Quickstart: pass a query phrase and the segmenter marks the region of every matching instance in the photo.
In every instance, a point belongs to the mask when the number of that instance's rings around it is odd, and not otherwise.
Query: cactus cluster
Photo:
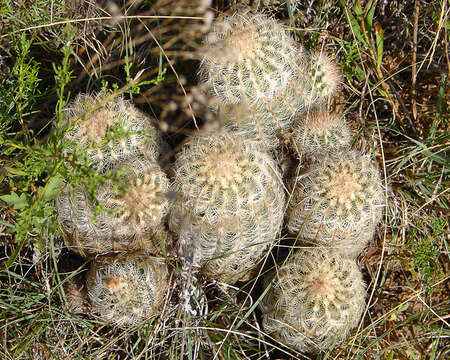
[[[93,95],[81,94],[64,109],[62,125],[67,128],[63,141],[68,145],[63,152],[67,155],[83,151],[99,174],[103,174],[107,171],[118,174],[123,173],[120,177],[120,188],[110,181],[97,187],[97,201],[107,210],[97,214],[94,201],[89,197],[86,189],[67,184],[56,200],[59,223],[65,235],[66,245],[83,256],[92,256],[114,250],[146,248],[144,240],[157,228],[168,211],[168,201],[165,195],[169,188],[169,182],[157,161],[161,152],[162,142],[155,127],[132,104],[121,97],[106,99],[100,94]]]
[[[215,23],[214,29],[206,38],[205,45],[207,49],[203,55],[200,68],[200,79],[218,99],[219,104],[223,105],[241,103],[247,105],[247,113],[243,116],[236,117],[230,107],[222,106],[221,112],[227,123],[231,123],[250,138],[258,138],[271,150],[279,146],[278,136],[287,134],[292,125],[295,114],[304,112],[312,106],[323,102],[336,91],[340,82],[340,77],[336,66],[324,55],[320,53],[309,54],[291,38],[278,22],[264,15],[251,13],[244,14],[237,13],[224,17]]]
[[[145,254],[137,254],[131,253],[123,256],[108,256],[96,259],[92,264],[87,275],[87,287],[88,295],[93,307],[93,311],[105,321],[121,327],[132,326],[158,313],[164,301],[168,286],[168,269],[166,264],[160,259],[149,257]]]
[[[283,221],[284,196],[279,171],[275,162],[264,150],[258,142],[246,140],[237,133],[226,131],[212,134],[198,134],[191,139],[178,155],[174,167],[173,189],[178,195],[170,214],[169,224],[172,230],[179,234],[180,242],[191,242],[194,249],[194,263],[203,267],[204,273],[211,277],[227,281],[233,281],[245,277],[247,269],[255,265],[269,245],[277,238]]]
[[[359,321],[364,307],[365,289],[355,259],[371,238],[382,215],[383,197],[380,175],[368,157],[350,149],[351,135],[343,116],[328,113],[323,107],[339,86],[341,78],[335,64],[323,53],[307,52],[293,40],[278,22],[264,15],[251,13],[234,13],[217,20],[204,42],[206,50],[201,53],[200,80],[218,100],[217,115],[225,124],[222,129],[194,133],[181,148],[171,166],[171,184],[157,162],[163,143],[154,126],[127,101],[121,98],[81,95],[64,110],[63,124],[67,126],[65,156],[85,154],[98,172],[122,174],[119,183],[107,182],[97,188],[97,200],[108,210],[94,217],[94,204],[85,189],[67,184],[55,204],[67,245],[84,256],[91,257],[117,250],[128,251],[128,255],[101,257],[92,262],[88,277],[88,293],[95,312],[107,321],[120,326],[133,325],[158,312],[168,287],[168,270],[166,264],[147,255],[157,250],[149,238],[166,223],[178,239],[179,257],[183,269],[197,270],[208,279],[231,283],[247,279],[281,233],[284,219],[287,230],[299,240],[321,246],[298,251],[264,282],[270,288],[260,305],[263,312],[263,328],[277,339],[301,352],[320,351],[344,339]],[[286,185],[291,194],[286,210],[285,188],[279,164],[273,159],[281,139],[289,140],[292,152],[306,162],[299,165],[299,171]],[[170,205],[166,194],[173,195]]]
[[[55,202],[59,223],[64,235],[64,241],[70,249],[87,258],[93,258],[87,280],[88,295],[94,312],[107,322],[122,326],[133,325],[158,312],[168,285],[166,265],[154,260],[145,254],[160,253],[156,235],[163,231],[163,221],[169,210],[169,203],[166,195],[169,190],[169,181],[158,162],[164,144],[153,124],[128,101],[121,96],[107,97],[102,94],[81,94],[63,110],[61,125],[65,132],[62,140],[63,154],[68,158],[76,159],[80,156],[86,156],[95,170],[101,175],[114,174],[118,181],[108,180],[96,186],[96,199],[92,199],[86,188],[66,183]],[[114,251],[126,252],[123,256],[116,258],[109,255],[99,259],[98,256]],[[96,213],[97,202],[105,209]]]
[[[297,251],[277,272],[266,277],[265,281],[266,287],[273,281],[272,285],[260,306],[263,312],[263,321],[264,329],[277,339],[303,352],[314,352],[327,349],[333,344],[345,339],[351,329],[358,325],[365,303],[365,289],[361,274],[354,260],[347,258],[323,248],[310,248]]]

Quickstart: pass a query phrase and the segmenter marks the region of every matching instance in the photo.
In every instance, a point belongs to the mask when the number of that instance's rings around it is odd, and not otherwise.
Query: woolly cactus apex
[[[88,294],[94,310],[103,320],[121,327],[132,326],[138,323],[158,314],[164,302],[165,296],[168,290],[168,269],[163,260],[137,253],[124,256],[114,256],[99,258],[93,261],[87,276],[87,286]]]
[[[95,217],[95,205],[84,189],[80,188],[75,189],[68,183],[56,201],[58,220],[65,235],[65,242],[73,250],[83,256],[88,256],[113,250],[148,248],[148,237],[158,226],[168,211],[168,201],[166,196],[169,186],[168,179],[156,162],[151,160],[143,161],[135,159],[117,164],[113,171],[125,170],[127,172],[121,176],[121,183],[125,187],[117,189],[111,181],[97,189],[97,201],[111,212],[102,212]]]
[[[351,329],[357,326],[365,305],[365,288],[360,271],[354,261],[324,248],[310,248],[297,251],[277,272],[272,286],[260,305],[263,312],[263,326],[266,331],[283,343],[296,349],[301,352],[314,352],[326,350],[331,346],[344,340],[348,335]],[[272,279],[270,276],[265,279],[266,287]]]
[[[321,52],[318,52],[310,54],[310,70],[311,80],[310,78],[312,92],[311,94],[310,103],[313,104],[322,103],[330,98],[338,89],[342,80],[338,66],[331,60],[329,56]]]
[[[350,130],[342,116],[335,114],[331,114],[324,110],[313,110],[302,116],[295,117],[292,133],[293,148],[301,155],[314,156],[322,156],[335,153],[350,147],[351,137]]]
[[[161,152],[162,141],[155,128],[148,118],[138,111],[131,102],[126,100],[119,96],[108,101],[100,94],[93,95],[81,94],[63,110],[63,118],[62,125],[69,128],[62,139],[70,144],[65,150],[66,155],[77,151],[77,146],[85,151],[87,156],[101,173],[111,169],[118,162],[132,158],[143,157],[157,159]]]
[[[278,22],[261,14],[250,13],[244,14],[236,13],[218,20],[213,26],[213,30],[207,35],[204,45],[206,49],[201,62],[199,73],[202,81],[208,85],[223,104],[237,103],[243,101],[250,103],[270,101],[277,93],[282,93],[298,70],[302,52],[291,37],[286,33]]]
[[[384,204],[384,196],[380,176],[378,171],[369,158],[355,151],[347,151],[323,159],[323,161],[312,165],[308,173],[293,180],[293,193],[286,213],[286,226],[291,233],[298,233],[300,237],[311,240],[323,245],[334,247],[351,256],[355,256],[363,250],[374,234],[375,228],[381,217]]]
[[[281,178],[276,164],[269,154],[262,150],[260,143],[242,138],[238,132],[223,132],[212,134],[201,134],[194,136],[177,157],[175,165],[175,176],[172,189],[179,194],[170,213],[169,227],[180,236],[181,248],[195,247],[193,259],[194,265],[202,266],[204,271],[209,277],[231,282],[248,275],[245,271],[253,266],[270,244],[277,238],[282,222],[285,201]]]

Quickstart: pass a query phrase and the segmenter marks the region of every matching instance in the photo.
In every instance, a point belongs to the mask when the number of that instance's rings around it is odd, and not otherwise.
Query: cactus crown
[[[166,266],[162,261],[139,254],[130,254],[125,256],[103,258],[92,263],[87,278],[88,294],[93,306],[93,311],[99,315],[105,321],[122,327],[133,325],[150,317],[157,314],[163,302],[168,286],[168,271]]]
[[[115,211],[115,218],[117,222],[132,228],[138,233],[157,226],[161,223],[162,219],[168,212],[168,200],[165,195],[169,187],[169,183],[167,178],[156,161],[147,161],[133,160],[135,161],[122,163],[126,166],[127,173],[121,176],[122,183],[126,185],[125,188],[117,190],[111,193],[114,184],[108,183],[99,190],[99,197],[101,202],[104,198],[104,203],[107,208]]]
[[[277,178],[278,172],[277,166],[269,154],[265,152],[258,142],[248,140],[233,132],[223,132],[219,134],[201,135],[194,136],[177,157],[175,168],[174,190],[179,192],[183,196],[189,198],[189,204],[196,213],[204,213],[206,218],[215,220],[225,216],[235,216],[238,208],[249,205],[255,201],[261,201],[265,196],[267,186],[282,186]]]
[[[292,137],[294,148],[300,155],[317,156],[331,155],[350,147],[351,137],[350,130],[346,124],[344,118],[336,114],[331,114],[324,110],[313,110],[305,115],[307,116],[296,116],[292,132]]]
[[[357,254],[363,249],[372,236],[376,225],[381,218],[384,197],[382,189],[380,176],[376,168],[367,157],[355,151],[347,151],[325,158],[322,163],[313,164],[308,174],[293,181],[293,195],[287,211],[286,224],[289,230],[294,233],[299,232],[300,236],[319,243],[339,248],[351,254]]]
[[[111,169],[117,161],[144,156],[155,159],[160,156],[162,141],[157,133],[157,129],[151,124],[149,120],[134,107],[132,103],[119,96],[105,102],[101,94],[92,95],[81,94],[63,110],[63,126],[69,127],[63,139],[71,144],[65,149],[66,153],[74,152],[78,146],[85,150],[88,157],[97,168],[100,173]]]
[[[235,14],[225,17],[215,23],[214,30],[205,38],[205,46],[207,50],[204,55],[200,67],[200,76],[203,82],[210,86],[213,92],[223,104],[235,103],[246,101],[250,103],[270,100],[277,92],[281,92],[297,70],[298,66],[297,61],[299,50],[294,41],[283,29],[279,23],[261,14]]]
[[[365,301],[365,292],[361,274],[354,261],[346,258],[322,248],[311,248],[298,251],[278,270],[274,284],[261,304],[264,313],[263,322],[264,328],[286,344],[294,347],[300,351],[308,352],[328,349],[330,345],[345,338],[351,329],[357,325],[363,310]],[[265,282],[270,282],[270,276]]]

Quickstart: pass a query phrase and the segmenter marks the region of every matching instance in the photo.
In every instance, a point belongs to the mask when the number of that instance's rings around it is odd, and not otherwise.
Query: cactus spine
[[[329,56],[321,52],[315,52],[309,55],[309,63],[311,87],[311,98],[310,100],[311,104],[319,104],[324,102],[327,100],[337,91],[342,80],[338,66],[331,60]]]
[[[293,233],[298,233],[300,237],[328,246],[339,249],[350,256],[354,256],[361,252],[373,235],[377,224],[381,218],[384,199],[379,172],[371,162],[369,158],[355,151],[347,151],[323,159],[321,163],[314,163],[306,175],[302,175],[292,181],[293,194],[287,210],[286,225],[289,231]]]
[[[121,256],[113,256],[96,259],[91,265],[87,278],[87,286],[88,294],[94,310],[103,320],[121,327],[136,325],[137,323],[157,314],[161,309],[168,287],[168,268],[162,260],[146,256],[138,253]]]
[[[332,344],[342,341],[346,338],[350,330],[358,324],[365,304],[365,290],[361,274],[354,261],[322,248],[299,249],[276,273],[272,286],[260,305],[263,312],[263,329],[282,342],[302,352],[315,352],[328,349]],[[273,274],[265,279],[266,287],[272,280]]]

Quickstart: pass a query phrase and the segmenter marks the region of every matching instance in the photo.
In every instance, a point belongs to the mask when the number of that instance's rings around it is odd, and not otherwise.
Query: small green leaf
[[[6,166],[5,165],[5,169],[10,173],[14,175],[24,176],[29,175],[26,172],[20,169],[13,168]]]
[[[60,191],[59,187],[62,183],[63,181],[62,177],[58,176],[54,176],[47,182],[46,186],[42,187],[39,188],[39,195],[44,201],[48,201],[53,199],[56,195],[58,195]]]
[[[372,31],[373,22],[373,18],[375,10],[376,5],[376,1],[371,0],[369,4],[367,6],[365,12],[365,19],[367,26],[368,33]]]
[[[343,8],[348,18],[351,27],[354,34],[358,41],[364,44],[366,44],[366,42],[362,34],[362,31],[359,24],[357,20],[350,12],[346,5],[346,4],[345,0],[340,0],[341,5]],[[361,14],[362,16],[362,11]]]
[[[14,191],[9,194],[1,196],[0,195],[0,199],[6,202],[11,205],[13,205],[14,209],[22,209],[28,206],[28,202],[25,193],[23,193],[19,196]]]
[[[353,9],[355,13],[358,17],[362,17],[363,15],[363,13],[359,3],[355,0],[353,2],[354,5]]]
[[[378,69],[381,65],[383,56],[384,48],[384,31],[382,28],[380,23],[376,22],[375,25],[376,44],[377,56],[377,67]]]

